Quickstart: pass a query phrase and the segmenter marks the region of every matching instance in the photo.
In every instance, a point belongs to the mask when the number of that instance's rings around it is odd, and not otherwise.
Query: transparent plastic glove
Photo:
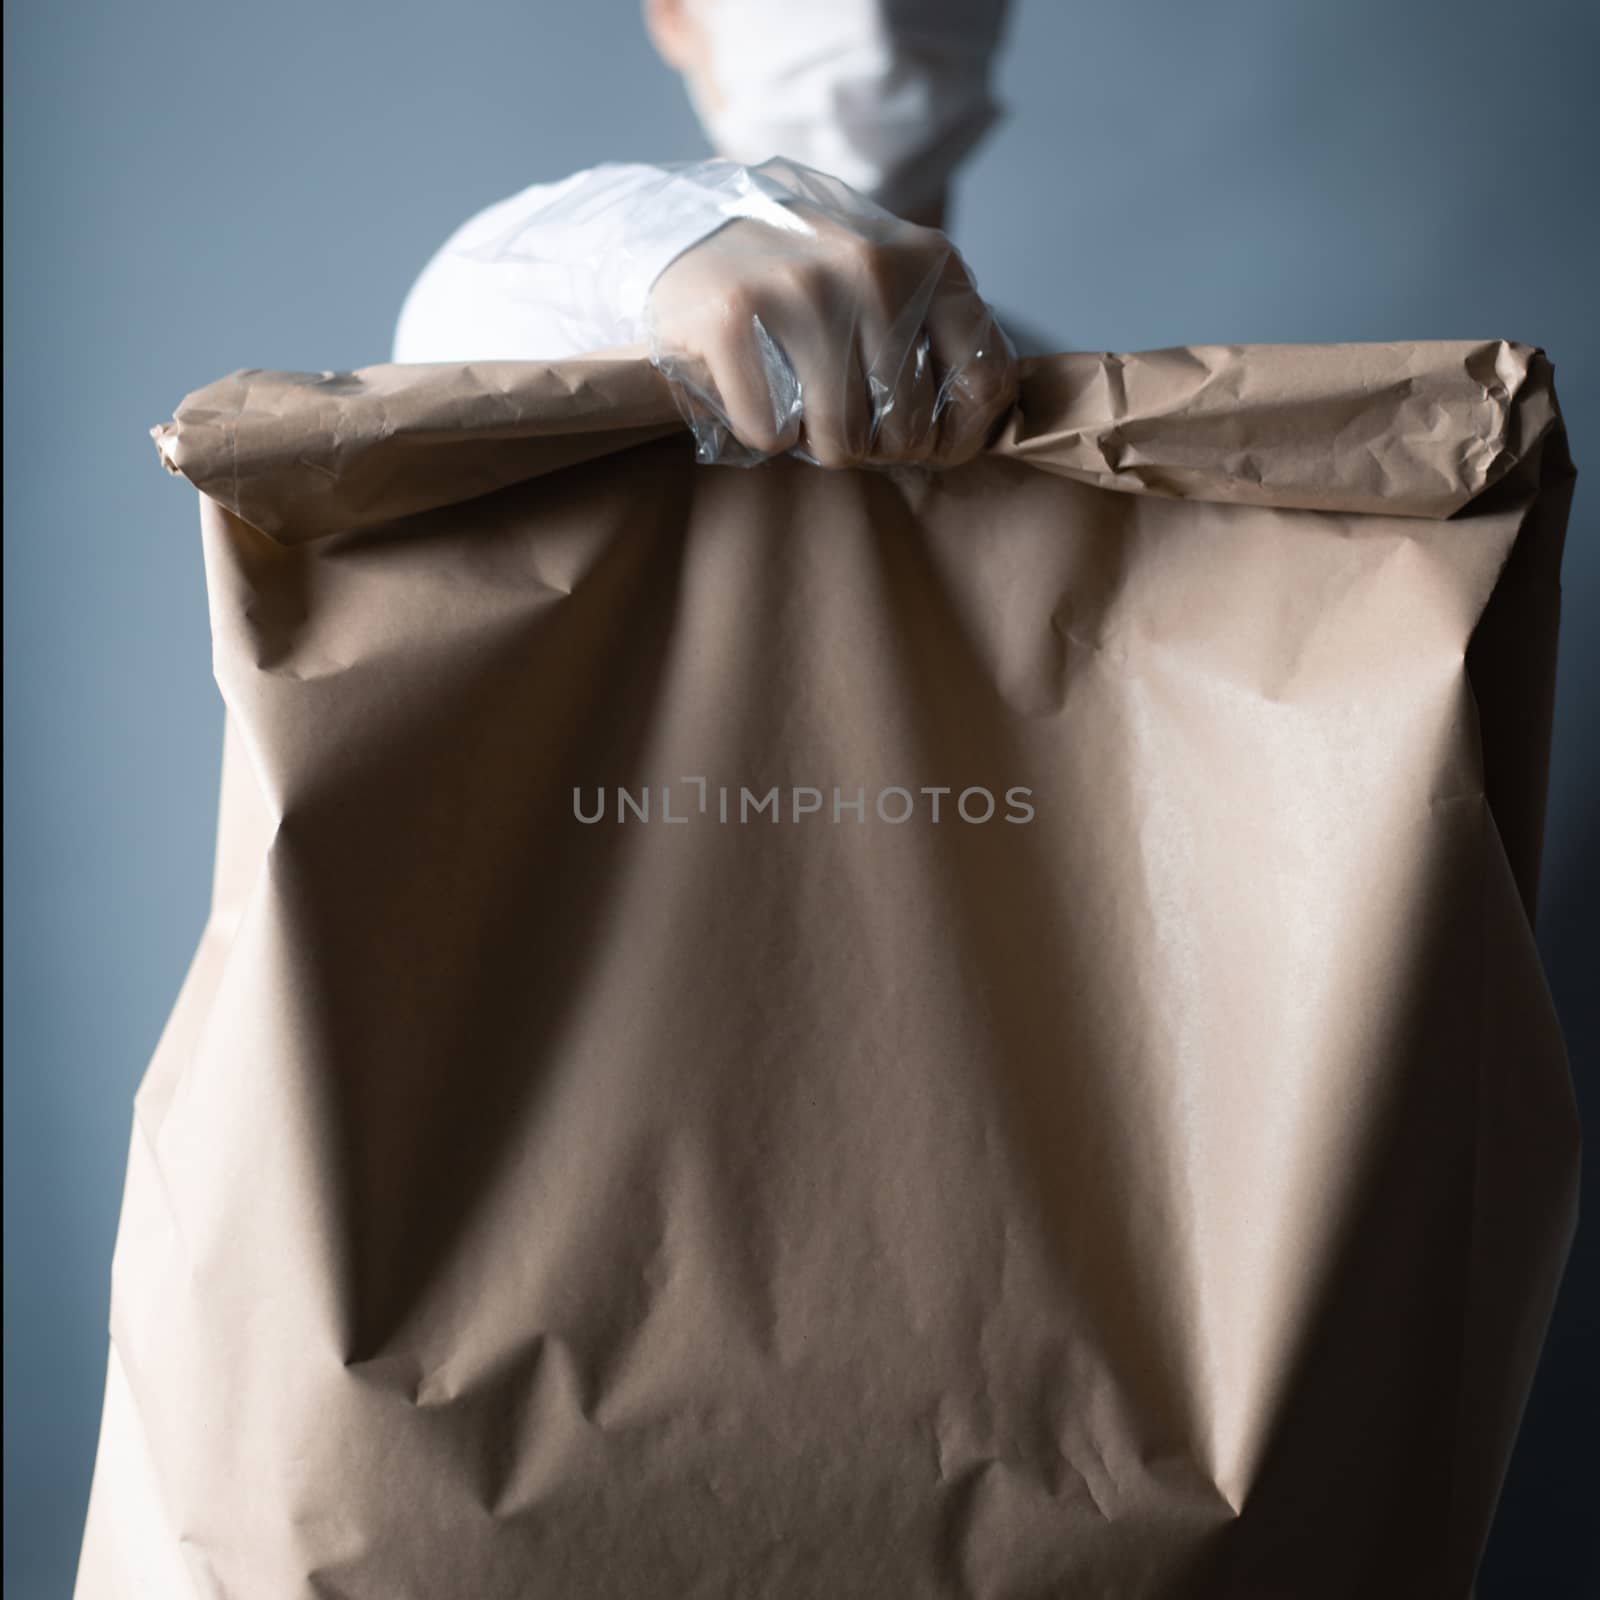
[[[702,462],[747,465],[787,452],[822,466],[955,465],[978,453],[1015,399],[1015,354],[955,248],[943,232],[907,223],[828,176],[777,158],[752,169],[721,161],[702,164],[699,181],[722,191],[729,222],[673,259],[651,284],[643,315],[653,362],[669,378]]]

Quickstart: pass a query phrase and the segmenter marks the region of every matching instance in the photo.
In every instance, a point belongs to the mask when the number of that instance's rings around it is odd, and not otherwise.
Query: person
[[[951,177],[997,116],[989,79],[1003,24],[1006,0],[644,0],[645,23],[663,61],[680,73],[716,158],[693,164],[610,163],[525,189],[469,218],[436,252],[406,296],[392,344],[395,362],[553,359],[643,344],[670,379],[706,458],[748,462],[790,450],[824,466],[908,462],[955,464],[978,451],[1015,396],[1015,352],[943,229]]]

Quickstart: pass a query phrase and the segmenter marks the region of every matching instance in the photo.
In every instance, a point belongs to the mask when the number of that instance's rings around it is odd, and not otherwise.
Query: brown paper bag
[[[1572,477],[1543,357],[1489,343],[1180,350],[1035,362],[1008,428],[986,458],[947,474],[697,469],[656,376],[640,361],[237,375],[191,396],[157,436],[167,464],[197,485],[227,741],[214,910],[137,1105],[114,1279],[105,1417],[78,1582],[78,1600],[533,1600],[1467,1596],[1527,1391],[1573,1222],[1576,1130],[1567,1067],[1533,942],[1563,524]]]

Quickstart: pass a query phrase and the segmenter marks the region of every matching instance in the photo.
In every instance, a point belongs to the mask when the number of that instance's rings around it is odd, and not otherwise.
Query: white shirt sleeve
[[[394,336],[393,361],[407,363],[553,359],[645,340],[644,313],[650,286],[672,260],[747,208],[736,203],[725,184],[707,176],[713,163],[670,169],[641,164],[610,164],[583,171],[556,183],[534,185],[470,218],[444,243],[408,292]]]

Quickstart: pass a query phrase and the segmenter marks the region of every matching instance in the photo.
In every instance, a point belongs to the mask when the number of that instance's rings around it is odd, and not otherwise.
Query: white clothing
[[[729,195],[693,176],[700,168],[675,169],[639,164],[608,164],[574,174],[558,182],[536,184],[477,213],[451,235],[422,271],[403,304],[394,338],[393,361],[415,363],[554,359],[645,340],[643,315],[651,283],[672,260],[742,211],[729,210]]]

